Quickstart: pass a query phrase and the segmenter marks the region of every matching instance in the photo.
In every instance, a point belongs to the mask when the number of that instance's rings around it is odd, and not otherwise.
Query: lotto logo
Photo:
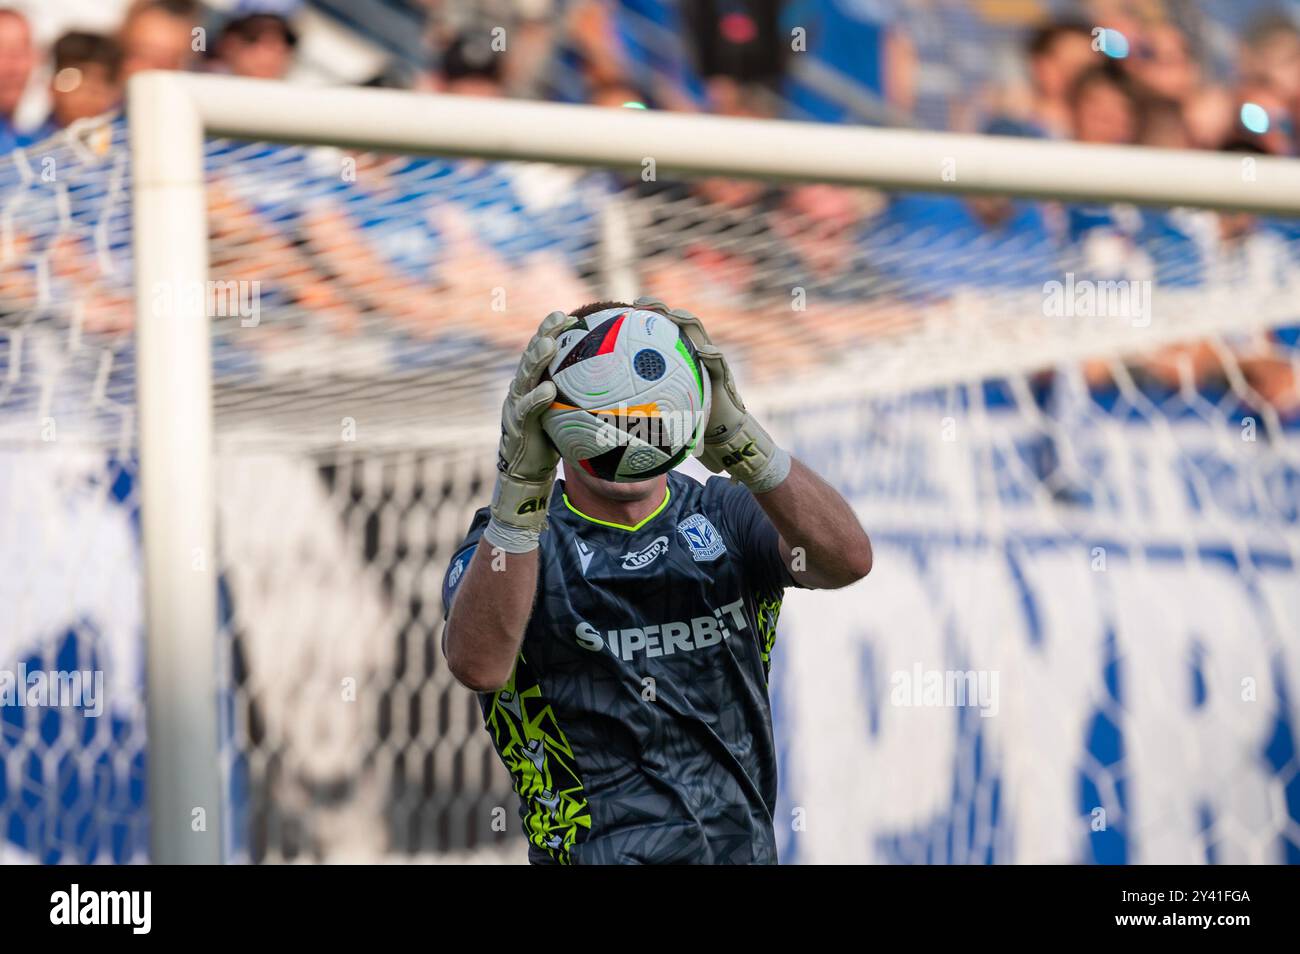
[[[661,555],[668,552],[669,546],[668,536],[660,536],[639,551],[633,551],[623,554],[621,558],[623,569],[641,569],[651,564]]]

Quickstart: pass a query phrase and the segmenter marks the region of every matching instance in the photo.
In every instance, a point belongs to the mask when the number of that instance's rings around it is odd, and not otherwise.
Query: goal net
[[[214,581],[216,608],[215,709],[226,859],[523,861],[524,845],[510,779],[494,755],[474,697],[451,679],[440,654],[442,575],[474,512],[490,496],[501,394],[521,347],[548,310],[650,293],[701,315],[734,364],[744,394],[782,442],[847,495],[874,539],[877,565],[869,580],[842,591],[786,595],[771,678],[782,785],[774,823],[785,862],[1294,862],[1300,859],[1300,785],[1294,744],[1300,709],[1300,391],[1300,222],[1259,214],[917,193],[815,181],[798,183],[545,163],[216,138],[204,140],[207,282],[139,287],[131,153],[125,122],[108,117],[0,159],[0,670],[0,857],[41,862],[143,861],[150,857],[151,718],[146,718],[147,632],[146,590],[184,573]],[[195,305],[208,316],[213,440],[188,449],[211,472],[217,549],[146,574],[148,521],[141,521],[141,400],[169,414],[169,395],[141,381],[137,331],[143,306],[165,317]],[[1240,175],[1266,175],[1268,161],[1240,156]]]

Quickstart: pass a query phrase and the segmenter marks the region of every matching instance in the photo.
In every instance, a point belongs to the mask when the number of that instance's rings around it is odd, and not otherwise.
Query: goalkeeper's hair
[[[568,316],[576,318],[584,318],[592,314],[605,310],[615,308],[628,308],[632,307],[629,303],[618,301],[599,301],[584,305],[570,312]]]

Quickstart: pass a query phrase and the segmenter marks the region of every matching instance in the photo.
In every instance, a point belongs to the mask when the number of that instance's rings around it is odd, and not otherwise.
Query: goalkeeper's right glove
[[[710,410],[701,450],[701,460],[708,469],[716,473],[724,470],[756,494],[769,491],[784,481],[790,472],[791,457],[747,410],[739,394],[729,366],[720,349],[714,344],[697,316],[683,309],[670,309],[662,300],[642,296],[634,301],[634,307],[655,311],[672,320],[691,341],[702,364],[706,367],[711,388]]]
[[[550,495],[559,458],[558,453],[542,428],[541,415],[555,399],[556,389],[552,382],[541,380],[556,352],[558,335],[577,321],[557,310],[546,317],[525,350],[503,405],[501,433],[497,466],[499,472],[490,508],[490,519],[483,535],[491,545],[509,553],[524,553],[537,548],[541,530],[545,527]]]

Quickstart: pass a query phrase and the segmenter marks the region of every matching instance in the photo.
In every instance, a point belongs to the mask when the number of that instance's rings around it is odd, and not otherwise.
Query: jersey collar
[[[658,507],[635,525],[628,525],[597,519],[582,512],[573,505],[565,493],[561,492],[562,501],[565,507],[575,515],[589,522],[602,526],[629,532],[634,532],[640,530],[661,513],[667,506],[671,497],[671,488],[666,485],[664,498]]]

